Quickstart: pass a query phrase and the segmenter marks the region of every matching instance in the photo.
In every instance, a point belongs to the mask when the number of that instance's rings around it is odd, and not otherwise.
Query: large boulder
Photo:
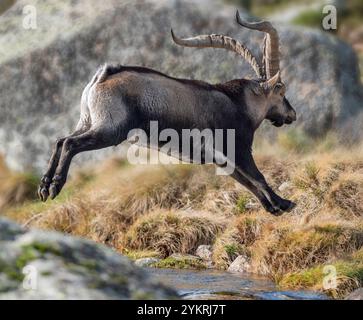
[[[235,8],[218,1],[171,1],[147,0],[126,1],[68,0],[64,1],[18,0],[15,5],[0,17],[0,153],[4,154],[11,168],[22,170],[32,168],[42,171],[46,166],[51,148],[56,138],[68,134],[74,127],[79,117],[79,103],[82,90],[100,64],[107,62],[117,62],[122,64],[147,66],[177,77],[200,79],[213,83],[239,77],[254,78],[252,70],[240,57],[220,49],[198,49],[182,48],[174,45],[169,34],[171,26],[181,36],[205,33],[223,33],[237,38],[247,45],[257,55],[261,55],[263,34],[241,28],[234,21]],[[350,46],[323,32],[281,25],[279,29],[281,38],[282,76],[288,87],[287,95],[298,114],[297,126],[314,135],[319,135],[330,129],[338,130],[347,137],[357,137],[360,133],[362,90],[356,56]],[[35,5],[37,16],[37,28],[31,31],[23,27],[23,9],[25,5]],[[81,156],[81,161],[103,156],[112,150],[93,153]],[[270,131],[267,136],[273,136],[279,130],[266,123],[263,128]]]
[[[153,280],[142,270],[136,266],[128,259],[105,247],[86,240],[65,236],[59,233],[34,230],[27,231],[7,220],[0,219],[0,299],[161,299],[176,298],[176,293]]]

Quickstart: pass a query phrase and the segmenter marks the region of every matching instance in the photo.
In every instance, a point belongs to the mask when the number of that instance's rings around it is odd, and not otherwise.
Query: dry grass
[[[155,256],[166,257],[173,253],[193,253],[199,244],[209,244],[213,246],[213,262],[217,268],[226,269],[238,255],[243,254],[250,259],[252,271],[269,276],[283,287],[292,288],[310,288],[322,290],[322,271],[325,265],[337,265],[340,287],[330,293],[335,296],[340,296],[348,292],[362,282],[362,264],[358,257],[363,247],[363,183],[363,148],[357,146],[350,149],[342,149],[333,143],[324,141],[312,147],[311,141],[306,142],[306,150],[296,153],[294,147],[295,136],[279,146],[262,146],[254,151],[259,167],[275,190],[284,185],[277,193],[298,203],[296,209],[279,217],[272,216],[265,212],[250,193],[229,177],[215,176],[213,166],[176,165],[168,166],[130,166],[119,160],[113,159],[96,168],[84,168],[73,176],[57,201],[42,204],[36,201],[16,200],[6,200],[5,215],[30,226],[56,230],[89,238],[108,245],[131,257]],[[14,175],[3,168],[0,172],[10,181],[9,177]],[[22,179],[13,184],[20,188]],[[0,199],[7,195],[0,189]]]
[[[7,169],[5,164],[0,157],[0,211],[10,207],[24,203],[25,201],[35,199],[37,190],[38,178],[36,175],[29,173],[15,173],[11,172]]]
[[[224,227],[224,222],[212,215],[204,213],[194,212],[171,211],[163,212],[155,211],[140,218],[132,225],[130,230],[126,234],[124,247],[136,250],[154,250],[160,253],[164,258],[174,253],[185,253],[187,254],[194,253],[199,245],[207,243],[213,243],[216,236]]]

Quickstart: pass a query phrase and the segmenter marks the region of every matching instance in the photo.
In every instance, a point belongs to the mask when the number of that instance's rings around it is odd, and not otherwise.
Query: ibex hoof
[[[285,198],[282,203],[279,206],[279,207],[282,211],[289,212],[295,208],[296,206],[297,205],[293,202],[289,200],[285,200]]]
[[[49,191],[50,197],[52,200],[57,196],[59,192],[56,184],[52,183],[50,186]]]
[[[41,188],[40,192],[39,190],[39,195],[40,199],[44,202],[48,199],[49,193],[47,189],[48,188]]]
[[[49,177],[45,176],[44,175],[41,179],[41,183],[45,185],[49,185],[51,181],[51,179]]]
[[[51,181],[47,176],[43,176],[41,180],[41,182],[38,189],[38,197],[39,197],[41,201],[45,202],[47,199],[49,195],[48,189]]]
[[[288,212],[292,211],[296,206],[296,203],[295,203],[291,201],[289,201],[290,203],[289,207],[284,211]]]
[[[283,212],[280,208],[274,207],[268,210],[268,211],[275,216],[279,216],[283,214]]]
[[[293,210],[296,206],[297,205],[293,202],[292,201],[283,199],[277,206],[274,206],[270,208],[268,208],[268,211],[272,214],[276,216],[280,216],[281,215],[285,212],[289,212]]]

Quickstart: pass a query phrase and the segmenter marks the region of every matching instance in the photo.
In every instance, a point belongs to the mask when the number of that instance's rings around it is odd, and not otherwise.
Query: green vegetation
[[[239,213],[245,213],[248,209],[247,210],[247,205],[250,199],[247,195],[244,194],[240,196],[237,201],[236,206]]]
[[[278,142],[282,147],[288,151],[294,152],[297,153],[305,153],[312,149],[312,144],[314,143],[313,139],[307,136],[302,130],[296,129],[288,129],[290,130],[278,134]]]
[[[192,258],[180,258],[168,257],[155,263],[151,265],[151,267],[162,268],[186,269],[196,269],[200,270],[201,269],[205,269],[206,267],[205,265],[201,260]]]
[[[336,288],[327,288],[326,290],[332,297],[341,298],[355,289],[363,285],[363,259],[355,259],[351,257],[346,260],[338,260],[326,265],[320,265],[294,273],[290,273],[286,275],[280,280],[279,285],[283,288],[312,288],[323,291],[324,289],[324,277],[327,277],[332,270],[336,269]]]
[[[225,251],[227,254],[231,259],[232,260],[237,257],[240,251],[241,251],[241,247],[240,245],[232,244],[228,244],[224,246],[225,250]]]
[[[321,27],[324,16],[321,9],[317,10],[308,10],[301,13],[298,16],[293,19],[292,23],[293,23],[297,25],[302,25],[306,26],[319,28]]]
[[[132,260],[136,260],[142,258],[158,258],[160,257],[160,253],[156,251],[148,250],[130,250],[126,248],[122,253]]]

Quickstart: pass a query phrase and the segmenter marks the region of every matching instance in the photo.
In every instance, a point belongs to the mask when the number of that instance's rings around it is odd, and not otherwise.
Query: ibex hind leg
[[[47,169],[45,173],[41,179],[40,184],[38,188],[38,195],[41,201],[46,201],[49,195],[49,188],[56,169],[58,165],[64,141],[69,138],[77,136],[87,131],[90,128],[86,126],[82,126],[69,136],[57,139],[57,140],[54,146],[52,154],[49,161]]]
[[[65,139],[63,144],[59,161],[49,189],[50,198],[53,199],[59,194],[66,182],[69,169],[72,160],[75,155],[82,152],[100,149],[119,144],[126,139],[126,135],[120,138],[120,137],[114,129],[104,126],[105,127],[92,128],[83,134]]]

